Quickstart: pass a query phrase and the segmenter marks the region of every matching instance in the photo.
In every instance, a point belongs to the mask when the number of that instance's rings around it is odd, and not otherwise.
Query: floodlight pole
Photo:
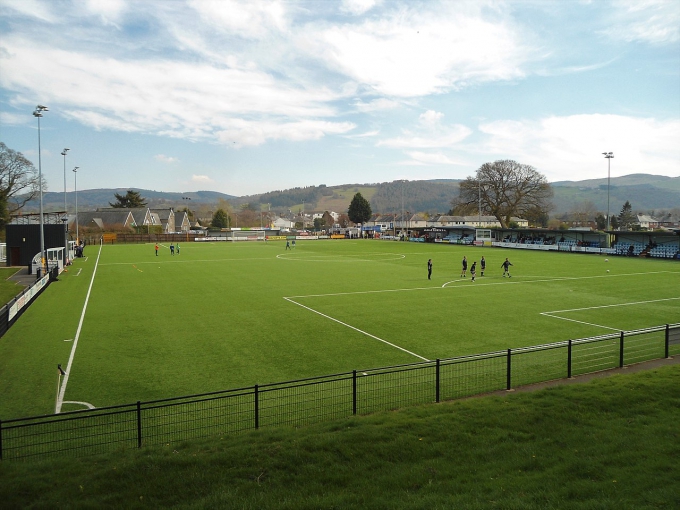
[[[40,245],[41,267],[41,276],[45,274],[46,264],[46,260],[44,242],[43,194],[43,187],[41,165],[41,142],[40,119],[43,115],[43,112],[48,111],[47,107],[43,105],[37,105],[33,113],[33,115],[38,119],[38,141],[39,149],[38,153],[39,157],[39,184],[40,206],[40,216],[39,220],[40,230]]]
[[[77,172],[79,168],[80,167],[76,167],[72,170],[74,173],[74,180],[75,202],[75,206],[76,228],[76,241],[77,245],[80,245],[79,241],[78,220],[78,213],[77,190]]]
[[[65,243],[65,250],[63,260],[64,266],[66,265],[68,257],[68,240],[67,227],[68,223],[67,212],[67,198],[66,175],[66,157],[67,153],[70,149],[65,147],[61,154],[63,156],[64,166],[63,164],[64,172],[64,211]]]
[[[610,230],[610,166],[611,160],[614,156],[613,152],[604,152],[603,155],[608,161],[608,174],[607,197],[607,232]],[[607,233],[607,246],[609,249],[610,245],[610,235],[611,234]]]
[[[402,179],[402,190],[401,188],[402,193],[402,197],[401,220],[401,231],[404,232],[404,227],[405,221],[404,216],[404,186],[405,180]]]

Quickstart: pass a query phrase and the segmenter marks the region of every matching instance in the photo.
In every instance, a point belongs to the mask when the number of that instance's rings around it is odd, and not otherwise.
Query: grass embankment
[[[25,287],[22,285],[8,279],[20,269],[13,267],[8,268],[0,268],[0,306],[6,304],[19,294]]]
[[[121,452],[107,456],[76,459],[65,458],[44,461],[0,463],[0,498],[3,508],[126,508],[147,507],[284,509],[327,508],[399,508],[612,509],[680,508],[680,479],[677,461],[680,456],[680,433],[677,425],[680,406],[680,367],[675,366],[634,374],[618,375],[577,385],[563,386],[541,391],[415,407],[297,429],[282,428],[263,430],[240,436]]]

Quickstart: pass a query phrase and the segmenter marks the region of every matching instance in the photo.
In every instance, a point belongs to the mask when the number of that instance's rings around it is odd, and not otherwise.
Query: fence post
[[[254,387],[254,411],[255,429],[259,429],[259,386],[256,384]]]
[[[357,411],[357,374],[356,370],[353,370],[353,415],[356,415]]]
[[[622,330],[620,333],[620,351],[619,368],[622,368],[624,365],[624,333]]]
[[[666,324],[665,329],[665,358],[669,359],[669,353],[670,333],[670,328],[669,324]]]
[[[142,432],[141,411],[141,402],[137,400],[137,426],[138,444],[138,448],[141,448],[142,444]]]
[[[573,340],[569,339],[568,344],[568,352],[567,365],[568,363],[567,377],[570,378],[572,377],[572,341]]]
[[[511,387],[511,349],[507,349],[507,370],[506,379],[507,377],[506,386],[506,390],[510,391]]]
[[[440,360],[438,357],[436,360],[436,402],[439,403],[440,401]]]

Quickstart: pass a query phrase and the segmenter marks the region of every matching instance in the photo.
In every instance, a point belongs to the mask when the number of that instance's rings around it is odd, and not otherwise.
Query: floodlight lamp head
[[[80,168],[76,166],[73,170],[73,172],[78,172],[76,171]]]
[[[68,151],[71,149],[67,148],[64,148],[64,149],[61,153],[61,155],[66,156]]]
[[[37,105],[36,109],[42,111],[48,111],[48,107],[38,104],[40,105]]]

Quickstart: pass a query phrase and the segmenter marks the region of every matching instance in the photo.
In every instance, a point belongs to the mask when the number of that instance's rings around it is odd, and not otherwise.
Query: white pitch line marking
[[[319,255],[314,255],[306,254],[300,257],[289,256],[285,253],[276,255],[276,259],[284,260],[306,262],[338,262],[342,263],[349,262],[381,262],[401,260],[406,258],[406,256],[402,254],[389,254],[377,253],[374,255],[378,255],[383,258],[372,259],[347,257],[343,258],[335,255],[332,257],[326,257]],[[363,254],[362,257],[364,257],[371,254]]]
[[[603,305],[571,309],[559,310],[546,312],[542,312],[542,314],[564,313],[568,312],[588,310],[605,308],[614,307],[635,305],[652,303],[675,300],[680,300],[680,297],[672,297],[670,298],[665,298],[652,300],[631,302],[617,304]]]
[[[357,291],[348,292],[330,293],[323,294],[305,295],[284,297],[284,299],[312,298],[321,297],[331,297],[349,295],[357,295],[379,293],[402,292],[423,290],[427,290],[440,289],[440,287],[416,287],[414,288],[386,289],[379,290]]]
[[[67,404],[72,404],[81,405],[86,407],[89,409],[95,409],[97,408],[93,405],[87,402],[73,401],[65,401],[62,403]]]
[[[539,314],[553,318],[577,323],[591,326],[610,330],[615,331],[622,331],[618,328],[613,328],[606,326],[595,324],[568,318],[552,315],[546,312],[542,312]]]
[[[211,259],[187,259],[181,260],[173,259],[144,261],[132,262],[117,262],[101,263],[100,266],[129,265],[139,264],[176,263],[195,263],[214,262],[218,263],[229,262],[244,261],[249,262],[255,260],[271,260],[271,257],[260,257],[258,258],[233,258]]]
[[[60,414],[65,392],[70,374],[73,361],[86,311],[94,281],[102,249],[102,244],[100,247],[90,283],[81,315],[74,340],[66,369],[66,373],[63,380],[58,396],[55,409],[55,414]]]
[[[606,278],[616,276],[634,276],[667,273],[676,274],[676,272],[670,271],[655,271],[657,272],[639,273],[631,273],[619,275],[572,277],[562,277],[525,281],[501,281],[484,283],[478,279],[473,284],[462,286],[446,287],[450,283],[470,281],[465,279],[459,279],[444,283],[441,287],[421,287],[359,291],[319,294],[288,296],[291,298],[328,297],[350,295],[356,295],[378,293],[384,293],[439,289],[446,288],[453,288],[457,289],[464,288],[473,288],[485,286],[513,284],[548,282],[572,280],[582,280],[596,278]]]
[[[587,307],[561,310],[546,312],[540,312],[540,314],[552,318],[574,322],[582,324],[616,331],[620,331],[620,328],[613,328],[601,325],[586,322],[559,316],[553,314],[590,310],[601,309],[605,308],[625,306],[645,304],[661,302],[665,301],[678,300],[680,299],[680,297],[674,297],[672,298],[665,298],[653,300],[641,301],[616,304]]]
[[[321,316],[351,329],[371,338],[372,338],[411,355],[425,361],[430,361],[430,360],[387,341],[360,329],[311,308],[295,301],[285,296],[284,299],[292,303]]]

